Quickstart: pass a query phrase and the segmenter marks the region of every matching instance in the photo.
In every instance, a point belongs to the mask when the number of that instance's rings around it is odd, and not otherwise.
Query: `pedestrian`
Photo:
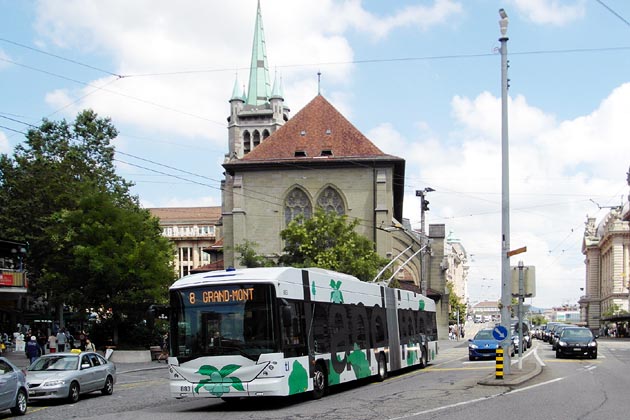
[[[85,341],[85,351],[90,351],[95,352],[96,350],[95,345],[91,342],[89,338],[86,338]]]
[[[48,348],[50,353],[56,353],[57,349],[56,339],[57,341],[56,335],[51,333],[51,334],[48,338]]]
[[[33,363],[39,356],[39,347],[37,343],[37,339],[35,336],[31,336],[30,339],[26,345],[26,353],[30,361],[30,363]]]
[[[65,328],[62,327],[59,331],[56,337],[57,343],[57,348],[59,352],[63,352],[65,351],[65,347],[68,340],[65,332]]]
[[[38,330],[37,337],[37,342],[39,347],[40,355],[45,355],[46,353],[46,345],[48,341],[48,339],[46,335],[42,330]]]

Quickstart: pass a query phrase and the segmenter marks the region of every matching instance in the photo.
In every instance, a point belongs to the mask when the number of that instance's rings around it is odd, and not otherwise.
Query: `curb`
[[[535,361],[533,369],[527,372],[523,373],[512,373],[507,377],[503,379],[496,379],[494,374],[488,376],[478,381],[478,384],[482,385],[493,386],[512,386],[519,385],[539,375],[542,371],[542,367]]]

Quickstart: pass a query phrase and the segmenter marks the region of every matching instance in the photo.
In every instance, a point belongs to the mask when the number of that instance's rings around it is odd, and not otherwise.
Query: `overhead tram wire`
[[[2,61],[35,71],[85,86],[97,89],[116,95],[154,106],[169,111],[188,116],[225,127],[224,123],[209,119],[205,117],[184,111],[179,110],[171,107],[123,93],[101,87],[96,86],[92,84],[41,69],[14,61],[6,58],[0,57],[0,61]]]
[[[97,67],[58,55],[47,52],[21,43],[4,38],[0,37],[0,41],[33,51],[62,60],[68,62],[91,69],[120,78],[124,78],[125,76]]]
[[[596,1],[614,15],[622,21],[627,25],[630,26],[630,22],[623,17],[618,13],[606,4],[601,0],[596,0]]]

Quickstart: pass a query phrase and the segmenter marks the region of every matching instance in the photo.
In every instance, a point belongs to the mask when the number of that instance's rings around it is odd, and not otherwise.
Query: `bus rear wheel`
[[[382,353],[378,355],[377,364],[377,375],[378,381],[382,381],[386,379],[387,377],[387,366],[385,358],[385,357]]]
[[[313,375],[313,389],[312,393],[313,399],[319,399],[325,395],[327,386],[326,375],[325,371],[321,363],[317,363],[314,368]]]

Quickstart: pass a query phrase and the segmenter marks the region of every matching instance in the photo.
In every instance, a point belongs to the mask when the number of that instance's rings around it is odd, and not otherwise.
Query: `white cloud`
[[[524,96],[509,99],[511,249],[526,245],[529,251],[522,256],[526,265],[536,265],[538,294],[533,304],[548,306],[578,299],[583,282],[581,243],[585,216],[599,212],[590,199],[619,201],[615,194],[627,191],[625,176],[630,160],[630,142],[624,140],[630,126],[626,111],[630,105],[630,84],[625,84],[612,91],[591,114],[570,120],[557,121],[556,117],[528,104]],[[496,287],[500,287],[501,187],[501,126],[500,99],[484,91],[474,98],[455,96],[451,102],[455,128],[451,134],[457,141],[428,137],[410,141],[403,138],[391,124],[382,123],[369,132],[378,145],[390,138],[398,150],[407,150],[407,186],[431,186],[437,190],[427,196],[431,203],[426,223],[446,223],[448,230],[452,229],[475,259],[470,278],[496,279]],[[410,188],[406,196],[404,212],[415,227],[419,227],[420,215],[419,202]],[[487,288],[481,293],[478,282],[471,294],[476,295],[501,292]]]
[[[561,26],[584,17],[586,8],[585,0],[576,0],[572,1],[564,0],[512,0],[518,11],[534,23],[542,25],[549,24]]]
[[[7,154],[11,152],[11,147],[8,140],[7,136],[1,131],[0,132],[0,153]]]
[[[10,63],[4,60],[10,60],[10,58],[1,48],[0,51],[0,70],[1,70],[10,66]]]

